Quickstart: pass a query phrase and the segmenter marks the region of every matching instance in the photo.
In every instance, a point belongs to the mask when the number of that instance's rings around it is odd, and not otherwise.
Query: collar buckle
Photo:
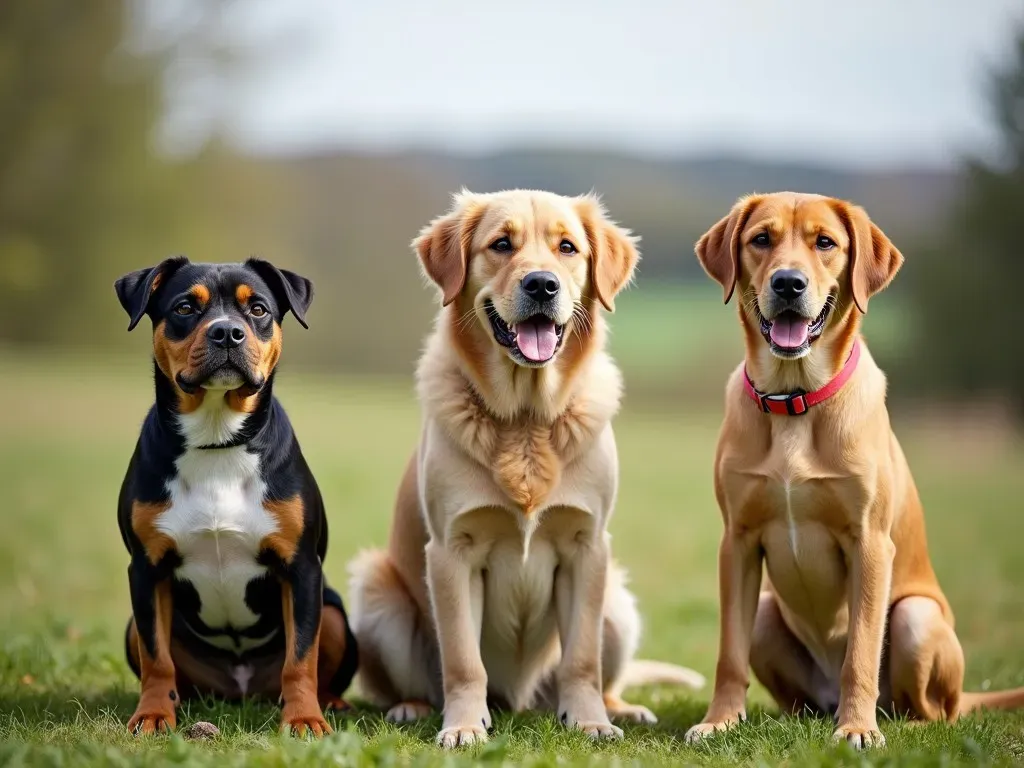
[[[796,416],[805,414],[809,409],[804,389],[787,394],[766,394],[755,390],[758,402],[763,412],[771,414]]]

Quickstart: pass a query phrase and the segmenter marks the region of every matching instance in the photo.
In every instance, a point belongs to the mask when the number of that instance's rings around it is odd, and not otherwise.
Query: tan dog
[[[418,389],[425,417],[421,441],[399,488],[389,550],[361,554],[352,565],[353,624],[361,649],[361,680],[364,693],[389,710],[388,720],[409,721],[443,705],[444,720],[438,743],[450,747],[485,739],[491,720],[487,698],[516,710],[534,706],[556,706],[561,722],[597,738],[622,736],[609,717],[654,722],[649,709],[624,703],[619,695],[626,683],[667,682],[700,686],[704,679],[690,670],[654,662],[629,662],[639,641],[639,616],[621,570],[612,563],[607,528],[617,493],[618,466],[611,420],[619,408],[621,376],[604,349],[605,328],[598,304],[611,311],[615,296],[630,279],[638,256],[632,236],[608,220],[595,197],[566,198],[546,192],[512,191],[485,195],[462,192],[450,212],[425,228],[414,244],[426,274],[443,291],[443,306],[418,367]]]
[[[908,466],[890,425],[885,402],[885,378],[860,339],[859,326],[870,297],[888,285],[903,261],[902,255],[859,206],[814,195],[779,193],[744,198],[696,244],[696,254],[707,272],[724,287],[726,301],[737,290],[747,358],[727,382],[725,417],[715,459],[715,492],[726,524],[720,550],[721,636],[714,695],[705,719],[686,734],[692,742],[744,719],[749,665],[783,710],[835,713],[839,724],[834,736],[857,747],[885,744],[876,719],[876,707],[924,720],[952,720],[973,708],[1024,705],[1024,690],[985,694],[962,693],[964,662],[950,607],[937,582],[928,556],[922,508]],[[771,583],[759,598],[763,557]],[[888,618],[887,659],[882,656]]]

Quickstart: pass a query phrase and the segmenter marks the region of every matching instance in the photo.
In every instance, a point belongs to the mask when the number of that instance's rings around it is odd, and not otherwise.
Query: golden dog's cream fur
[[[519,190],[486,195],[458,194],[452,211],[425,228],[414,244],[426,275],[440,287],[444,302],[418,368],[418,391],[424,414],[422,438],[399,489],[388,551],[363,552],[352,564],[353,625],[360,644],[362,689],[396,721],[413,719],[443,705],[444,721],[438,742],[450,747],[484,739],[491,722],[488,698],[515,710],[535,706],[555,707],[562,722],[598,738],[622,735],[608,717],[623,716],[650,723],[655,718],[646,708],[625,704],[618,695],[628,682],[663,681],[699,686],[704,681],[690,670],[654,662],[630,662],[639,640],[639,616],[621,570],[612,562],[607,527],[617,493],[617,455],[610,421],[620,406],[621,376],[604,349],[605,326],[598,304],[612,310],[614,298],[630,279],[638,256],[632,236],[608,220],[595,197],[566,198],[549,193]],[[509,323],[515,321],[523,277],[537,270],[552,272],[561,286],[549,312],[564,329],[560,349],[547,364],[530,366],[496,341],[488,315],[488,305]]]
[[[885,377],[864,347],[854,375],[837,394],[800,416],[766,414],[744,391],[744,367],[759,391],[773,393],[820,389],[842,369],[859,334],[860,319],[870,297],[888,285],[902,263],[902,255],[859,206],[814,195],[781,193],[746,197],[698,242],[696,252],[707,272],[725,287],[726,302],[736,290],[747,355],[727,383],[725,416],[715,458],[715,492],[726,525],[720,549],[721,635],[714,695],[705,719],[687,734],[692,742],[744,718],[749,665],[785,711],[835,712],[839,723],[835,735],[857,747],[884,744],[876,719],[876,707],[927,720],[951,720],[974,708],[1024,705],[1024,690],[985,694],[962,693],[964,662],[950,607],[939,586],[927,553],[923,512],[907,462],[890,427],[885,401]],[[823,332],[800,359],[780,359],[763,337],[759,318],[771,316],[771,278],[779,269],[797,269],[806,276],[807,317],[816,317],[829,301],[833,308]],[[771,583],[760,593],[763,560]],[[882,652],[888,631],[887,658]]]

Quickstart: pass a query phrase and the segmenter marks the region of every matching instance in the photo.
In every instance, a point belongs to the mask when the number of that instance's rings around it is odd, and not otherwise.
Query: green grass
[[[463,765],[474,761],[535,765],[655,763],[839,765],[885,764],[946,765],[961,762],[1018,763],[1024,759],[1024,715],[997,714],[965,720],[953,727],[881,722],[890,746],[866,759],[830,745],[831,724],[823,720],[781,719],[761,689],[753,686],[750,722],[721,739],[695,748],[682,744],[682,734],[703,715],[710,691],[691,694],[663,687],[630,692],[662,718],[655,727],[628,727],[622,742],[595,745],[557,725],[549,714],[497,715],[491,744],[452,756],[441,755],[432,744],[439,718],[411,727],[393,727],[366,706],[333,720],[338,734],[317,745],[277,736],[277,708],[262,704],[190,703],[179,712],[180,726],[207,719],[221,727],[222,737],[210,743],[185,742],[180,736],[136,740],[124,728],[136,702],[137,685],[123,661],[122,632],[129,612],[125,555],[115,520],[115,497],[149,398],[149,366],[143,355],[130,361],[0,353],[0,600],[0,765],[393,765]],[[701,412],[645,411],[628,403],[617,425],[622,469],[621,495],[612,529],[617,558],[628,567],[647,623],[642,655],[687,664],[712,677],[717,641],[715,553],[721,524],[711,491],[710,468],[720,407],[717,397]],[[968,687],[1024,685],[1024,549],[1020,541],[1024,447],[908,428],[903,438],[927,508],[931,553],[955,612],[968,660]],[[345,563],[357,550],[385,541],[395,486],[418,433],[419,417],[409,383],[312,378],[284,366],[278,386],[328,503],[332,542],[326,566],[329,581],[344,589]]]

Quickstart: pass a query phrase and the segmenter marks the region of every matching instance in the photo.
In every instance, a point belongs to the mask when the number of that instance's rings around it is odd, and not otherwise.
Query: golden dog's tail
[[[963,692],[960,701],[960,714],[962,715],[983,709],[994,709],[998,710],[1024,708],[1024,687],[1000,691],[984,692]]]
[[[628,663],[621,680],[623,687],[659,684],[676,685],[687,687],[693,690],[699,690],[705,686],[706,680],[704,676],[692,669],[669,663],[651,660],[634,659]]]

